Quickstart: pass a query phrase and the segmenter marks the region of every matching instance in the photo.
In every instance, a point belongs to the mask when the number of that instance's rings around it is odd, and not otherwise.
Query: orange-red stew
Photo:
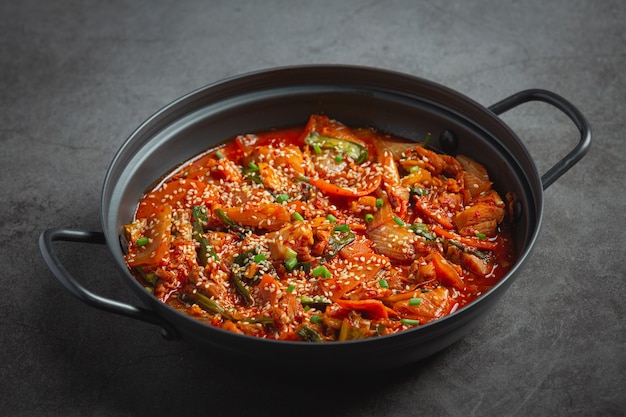
[[[510,204],[494,191],[485,167],[467,157],[438,154],[423,143],[407,142],[368,128],[350,128],[323,115],[312,115],[305,127],[242,135],[216,149],[211,149],[182,165],[139,201],[134,221],[124,227],[128,243],[127,264],[138,280],[160,300],[197,319],[232,332],[273,339],[315,341],[342,341],[392,334],[439,319],[473,301],[503,278],[513,262],[513,251],[508,224]]]

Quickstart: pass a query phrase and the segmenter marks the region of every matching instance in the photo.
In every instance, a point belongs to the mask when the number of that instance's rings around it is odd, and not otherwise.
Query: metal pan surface
[[[419,360],[445,348],[467,334],[496,304],[514,280],[531,252],[540,229],[543,213],[543,191],[585,155],[591,143],[591,129],[584,117],[573,105],[560,96],[546,90],[524,90],[487,108],[450,88],[414,76],[376,68],[334,65],[277,68],[238,76],[196,90],[160,110],[140,126],[124,143],[112,161],[104,181],[101,200],[102,232],[58,228],[44,231],[40,238],[40,246],[44,259],[55,276],[68,290],[82,301],[94,307],[159,325],[165,337],[171,339],[183,338],[245,361],[256,362],[261,358],[271,363],[278,361],[288,367],[311,366],[340,366],[344,369],[388,369]],[[511,191],[517,195],[514,235],[517,261],[512,269],[498,284],[476,301],[444,318],[394,335],[356,341],[325,343],[290,342],[262,339],[236,334],[206,325],[172,309],[147,293],[128,271],[120,238],[123,225],[131,220],[138,200],[149,186],[167,171],[204,150],[230,139],[238,134],[304,124],[311,113],[323,113],[352,126],[371,126],[388,133],[415,140],[432,132],[432,145],[449,153],[461,153],[476,159],[486,167],[497,191],[504,193]],[[523,103],[541,101],[552,105],[567,115],[580,132],[576,147],[541,177],[523,142],[497,115]],[[94,295],[65,269],[53,249],[54,241],[73,241],[106,245],[126,282],[142,302],[140,307]],[[443,132],[452,132],[459,141],[451,143]]]

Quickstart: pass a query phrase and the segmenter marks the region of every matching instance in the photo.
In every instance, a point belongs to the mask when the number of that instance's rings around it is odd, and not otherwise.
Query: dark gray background
[[[0,225],[2,231],[0,289],[0,413],[6,416],[257,415],[428,416],[625,415],[626,365],[624,318],[626,131],[626,8],[621,0],[536,1],[205,1],[19,1],[0,2]],[[303,369],[297,377],[244,372],[215,355],[181,342],[165,342],[151,325],[97,311],[80,303],[59,285],[42,262],[36,240],[43,229],[59,226],[99,230],[100,188],[110,160],[131,132],[155,111],[181,95],[222,78],[269,67],[312,63],[362,64],[406,72],[447,85],[487,106],[525,88],[545,88],[560,94],[579,107],[594,127],[594,144],[586,157],[545,191],[545,219],[531,259],[498,306],[470,335],[433,357],[400,371],[371,377],[345,375],[341,369]],[[576,144],[576,131],[565,117],[545,104],[527,104],[502,116],[526,144],[543,173]],[[103,247],[59,243],[59,256],[95,293],[126,301],[134,301]]]

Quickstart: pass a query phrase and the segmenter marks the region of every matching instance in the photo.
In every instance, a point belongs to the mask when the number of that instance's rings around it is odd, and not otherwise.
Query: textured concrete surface
[[[5,416],[260,415],[403,416],[415,415],[488,416],[617,416],[626,413],[626,334],[624,323],[626,230],[624,182],[626,175],[626,8],[620,0],[490,1],[195,1],[20,1],[0,2],[0,223],[2,234],[0,288],[0,414]],[[222,78],[269,67],[312,63],[362,64],[410,73],[447,85],[486,105],[525,88],[544,88],[559,93],[579,107],[594,127],[594,144],[587,156],[545,191],[545,219],[531,259],[498,306],[472,333],[440,354],[404,370],[370,378],[346,376],[341,369],[303,369],[299,377],[246,372],[185,342],[165,342],[151,325],[101,312],[82,304],[59,285],[42,261],[36,241],[42,229],[63,226],[99,231],[100,188],[110,160],[128,135],[154,111],[189,91]],[[576,131],[565,117],[546,105],[529,103],[502,116],[526,144],[543,173],[576,144]],[[135,301],[112,264],[104,247],[59,243],[58,253],[65,263],[93,292],[127,302]]]

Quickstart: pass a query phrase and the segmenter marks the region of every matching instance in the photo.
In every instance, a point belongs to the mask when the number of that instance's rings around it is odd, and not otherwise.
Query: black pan
[[[293,367],[325,365],[340,366],[342,370],[359,369],[387,369],[419,360],[445,348],[465,335],[493,308],[514,280],[532,249],[540,228],[543,212],[543,191],[584,156],[591,143],[591,128],[581,113],[562,97],[545,90],[526,90],[511,96],[487,108],[448,88],[420,78],[386,70],[362,67],[325,65],[280,68],[247,74],[204,87],[177,100],[156,113],[132,134],[114,157],[104,181],[101,204],[102,232],[64,229],[45,230],[40,237],[40,247],[45,261],[55,276],[72,294],[91,306],[158,325],[166,339],[185,339],[232,354],[240,361],[278,363]],[[131,221],[137,202],[147,188],[170,169],[204,150],[239,134],[305,124],[311,113],[324,113],[350,126],[371,126],[385,132],[416,140],[432,132],[432,145],[450,153],[463,153],[486,165],[497,191],[503,194],[510,191],[517,195],[514,235],[517,257],[514,267],[498,284],[476,301],[444,318],[397,334],[364,340],[326,343],[290,342],[261,339],[233,333],[204,324],[172,309],[149,294],[131,275],[124,262],[124,250],[120,237],[123,225]],[[552,105],[569,117],[580,133],[580,139],[574,149],[541,177],[524,144],[497,115],[528,101],[541,101]],[[101,297],[88,291],[65,269],[53,250],[54,240],[106,244],[127,284],[142,302],[141,307]]]

